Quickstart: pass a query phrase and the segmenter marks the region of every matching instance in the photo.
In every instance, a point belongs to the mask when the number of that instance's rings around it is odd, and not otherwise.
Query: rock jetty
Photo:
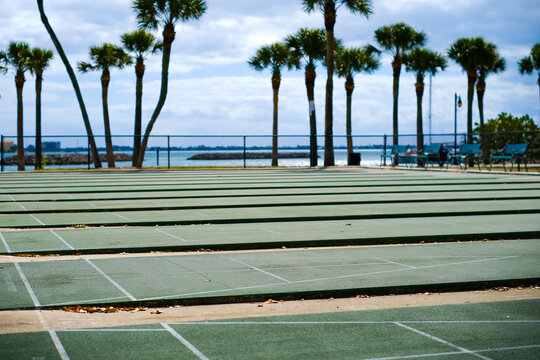
[[[88,154],[74,153],[72,154],[49,154],[45,155],[45,166],[54,165],[79,165],[88,163]],[[132,154],[115,154],[115,161],[132,161]],[[17,158],[16,154],[8,157],[4,158],[4,165],[17,165]],[[25,155],[25,165],[35,165],[34,155]],[[100,154],[100,158],[102,162],[107,162],[106,154]],[[91,155],[90,160],[92,164],[93,159]]]

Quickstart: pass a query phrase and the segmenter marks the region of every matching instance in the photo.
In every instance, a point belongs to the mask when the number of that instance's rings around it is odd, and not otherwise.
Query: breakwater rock
[[[187,159],[189,160],[228,160],[243,159],[245,154],[236,152],[234,153],[206,153],[196,154]],[[273,155],[269,152],[246,152],[246,159],[271,159]],[[295,152],[291,153],[278,153],[278,158],[309,158],[309,153],[304,153]]]
[[[45,159],[45,166],[54,165],[79,165],[88,163],[88,154],[74,153],[72,154],[50,154],[44,155]],[[115,154],[115,161],[132,161],[132,154]],[[17,155],[13,155],[8,157],[4,158],[4,165],[17,165]],[[25,165],[35,165],[34,155],[25,155]],[[107,162],[106,154],[100,154],[100,158],[102,162]],[[91,155],[90,160],[91,164],[93,160]]]

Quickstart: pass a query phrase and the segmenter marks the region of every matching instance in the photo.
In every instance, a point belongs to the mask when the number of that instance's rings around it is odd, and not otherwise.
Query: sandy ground
[[[164,308],[147,308],[143,310],[135,310],[104,313],[97,312],[93,313],[58,310],[40,310],[0,311],[0,334],[31,332],[54,330],[107,327],[149,324],[164,322],[183,322],[285,315],[321,313],[430,306],[488,302],[525,300],[526,299],[540,299],[540,286],[522,288],[499,288],[490,290],[452,293],[427,293],[407,295],[331,299],[296,301],[275,301],[271,300],[261,303],[251,303],[196,306],[176,306]]]

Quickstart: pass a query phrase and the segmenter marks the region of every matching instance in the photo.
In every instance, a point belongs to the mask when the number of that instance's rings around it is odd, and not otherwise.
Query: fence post
[[[387,136],[385,133],[383,143],[383,154],[386,155],[387,140]],[[383,165],[386,166],[386,157],[383,157]]]
[[[0,148],[0,169],[1,167],[0,171],[3,172],[4,170],[4,137],[5,136],[1,135]]]
[[[90,138],[88,135],[87,140],[87,165],[89,171],[91,167],[91,157],[90,142]]]
[[[168,154],[167,153],[168,159],[168,169],[170,169],[170,137],[168,134],[167,138]]]
[[[246,168],[246,136],[243,136],[243,167]]]
[[[157,165],[155,166],[159,167],[159,147],[156,147],[156,155]]]

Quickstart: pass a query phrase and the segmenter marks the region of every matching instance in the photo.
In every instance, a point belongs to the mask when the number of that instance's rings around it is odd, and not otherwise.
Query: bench
[[[460,168],[462,163],[464,164],[464,168],[466,171],[469,160],[472,159],[474,164],[474,160],[476,159],[479,171],[480,170],[479,153],[482,144],[476,143],[478,144],[465,144],[461,145],[460,150],[456,154],[449,156],[447,163],[447,169],[451,162],[458,164]]]
[[[510,173],[512,170],[515,162],[517,162],[519,168],[520,161],[523,161],[525,166],[526,171],[528,171],[527,166],[527,161],[526,152],[528,147],[528,143],[523,143],[521,144],[506,144],[504,148],[500,153],[500,155],[494,155],[490,156],[490,171],[491,171],[493,160],[502,160],[504,172],[505,170],[506,172],[505,161],[511,161]]]
[[[381,166],[386,163],[386,159],[389,159],[392,166],[397,165],[400,157],[403,157],[407,151],[409,146],[407,145],[393,145],[389,153],[385,151],[381,153],[381,161],[380,166]]]
[[[442,144],[430,144],[424,146],[423,150],[417,154],[413,154],[404,156],[405,160],[406,158],[405,164],[411,164],[417,163],[421,160],[423,160],[423,164],[427,167],[428,163],[439,164],[441,167],[444,162],[441,157],[442,149]]]

